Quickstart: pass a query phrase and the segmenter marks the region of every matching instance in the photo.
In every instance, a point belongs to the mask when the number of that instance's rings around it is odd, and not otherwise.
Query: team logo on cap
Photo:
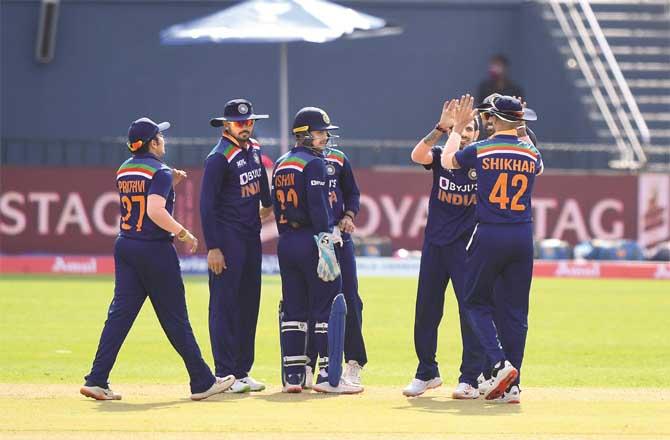
[[[472,168],[470,170],[469,168],[468,174],[467,172],[469,178],[472,180],[477,180],[477,174],[476,169]]]
[[[326,170],[327,174],[331,176],[335,174],[335,167],[331,164],[327,164],[326,166]]]
[[[330,125],[330,119],[327,113],[323,112],[322,114],[324,123],[328,125]]]
[[[249,108],[246,104],[242,103],[238,105],[238,112],[243,115],[247,114],[249,112]]]

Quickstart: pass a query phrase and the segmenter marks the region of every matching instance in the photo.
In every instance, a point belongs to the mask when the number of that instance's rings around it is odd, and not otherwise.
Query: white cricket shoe
[[[305,383],[302,387],[303,389],[308,390],[313,388],[314,380],[314,375],[313,370],[311,366],[307,365],[305,368]]]
[[[442,384],[442,379],[438,376],[426,381],[415,378],[411,381],[409,385],[403,389],[403,395],[410,397],[415,397],[421,395],[426,391],[430,389],[439,388]]]
[[[483,381],[478,383],[478,388],[480,395],[484,395],[491,387],[493,382],[493,379],[483,379]]]
[[[492,400],[502,396],[509,386],[518,376],[518,371],[509,361],[506,360],[500,361],[494,366],[492,373],[491,386],[484,394],[484,398],[487,400]]]
[[[455,389],[452,394],[452,398],[459,400],[476,399],[480,396],[478,388],[474,388],[472,385],[465,383],[459,383]]]
[[[235,381],[235,377],[232,374],[222,378],[217,376],[215,383],[207,390],[203,392],[199,393],[193,393],[191,396],[191,400],[198,401],[203,400],[213,395],[225,392],[227,390],[232,386]]]
[[[245,377],[239,380],[239,381],[245,384],[249,385],[250,390],[249,391],[253,392],[257,392],[265,390],[266,386],[265,384],[254,379],[250,376]]]
[[[338,386],[336,387],[331,386],[327,380],[314,384],[312,390],[322,393],[345,394],[356,394],[360,393],[364,390],[363,386],[351,384],[341,380]]]
[[[514,385],[504,392],[504,393],[501,397],[491,400],[491,403],[499,403],[516,404],[520,404],[520,391],[518,386]]]
[[[245,383],[238,379],[236,379],[232,385],[232,386],[228,388],[225,392],[226,393],[246,393],[251,391],[251,388],[249,384]]]
[[[108,388],[104,388],[96,386],[87,386],[85,385],[80,388],[80,393],[85,396],[97,400],[121,400],[122,396],[114,392]]]
[[[361,373],[363,368],[358,362],[354,360],[349,360],[345,366],[342,378],[347,382],[351,384],[359,386],[362,384],[361,377]]]

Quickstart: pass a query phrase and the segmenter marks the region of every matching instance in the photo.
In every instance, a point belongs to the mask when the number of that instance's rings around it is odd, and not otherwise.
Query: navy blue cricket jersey
[[[444,169],[441,165],[442,146],[436,146],[431,149],[433,160],[431,164],[423,166],[427,169],[433,171],[433,181],[429,203],[428,217],[425,232],[425,240],[433,244],[441,246],[452,243],[473,227],[475,222],[475,214],[477,183],[477,175],[474,169],[465,168],[453,170]]]
[[[206,158],[201,190],[200,205],[201,220],[207,249],[222,248],[223,244],[219,229],[225,227],[247,236],[259,235],[261,228],[259,212],[259,201],[265,207],[271,206],[269,186],[266,172],[261,159],[261,146],[253,139],[249,139],[246,149],[241,147],[234,138],[224,135]]]
[[[291,229],[309,228],[316,234],[323,232],[329,232],[331,223],[326,188],[326,169],[323,156],[305,147],[295,147],[277,160],[273,171],[272,186],[272,198],[278,230],[280,234]]]
[[[543,172],[543,164],[540,153],[534,146],[518,139],[516,135],[498,133],[488,139],[475,143],[456,153],[455,158],[460,166],[466,168],[475,168],[478,176],[478,186],[477,221],[483,223],[528,223],[532,221],[531,196],[533,189],[535,177]]]
[[[356,216],[360,208],[360,193],[349,160],[343,152],[334,148],[329,148],[324,151],[328,197],[328,205],[330,209],[331,226],[334,227],[343,217],[345,212],[350,211]],[[343,239],[348,239],[351,234],[342,233]]]
[[[136,155],[125,161],[117,171],[116,181],[120,199],[120,236],[128,238],[143,240],[170,240],[174,235],[158,226],[147,216],[147,199],[150,194],[158,194],[166,199],[166,210],[172,215],[174,207],[175,195],[172,185],[173,181],[171,168],[150,153]]]

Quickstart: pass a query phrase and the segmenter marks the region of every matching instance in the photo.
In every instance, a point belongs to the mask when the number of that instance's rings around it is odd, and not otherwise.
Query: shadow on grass
[[[300,393],[292,394],[279,392],[271,393],[264,393],[254,394],[252,397],[270,402],[289,403],[322,399],[338,398],[338,394],[327,394],[310,391],[304,391]]]
[[[190,402],[190,399],[179,399],[179,400],[156,402],[134,403],[123,401],[92,401],[89,403],[97,405],[97,410],[101,412],[118,413],[128,412],[147,411],[168,408],[178,405]]]
[[[473,400],[455,400],[439,396],[421,396],[413,398],[407,398],[407,406],[395,406],[394,409],[403,410],[409,410],[432,413],[452,413],[456,414],[489,416],[515,414],[523,412],[520,404],[502,404],[488,403],[481,398]]]

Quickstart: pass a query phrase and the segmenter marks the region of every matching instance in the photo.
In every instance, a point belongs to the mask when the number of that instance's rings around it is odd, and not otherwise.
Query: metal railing
[[[547,0],[568,43],[573,56],[589,88],[597,106],[619,151],[620,159],[611,161],[610,166],[617,168],[639,169],[646,164],[647,158],[642,145],[650,143],[650,133],[628,84],[621,71],[620,67],[598,22],[588,0]],[[638,131],[632,127],[631,117],[635,123]],[[614,81],[610,78],[609,71],[614,77]],[[587,26],[582,18],[586,19]]]

